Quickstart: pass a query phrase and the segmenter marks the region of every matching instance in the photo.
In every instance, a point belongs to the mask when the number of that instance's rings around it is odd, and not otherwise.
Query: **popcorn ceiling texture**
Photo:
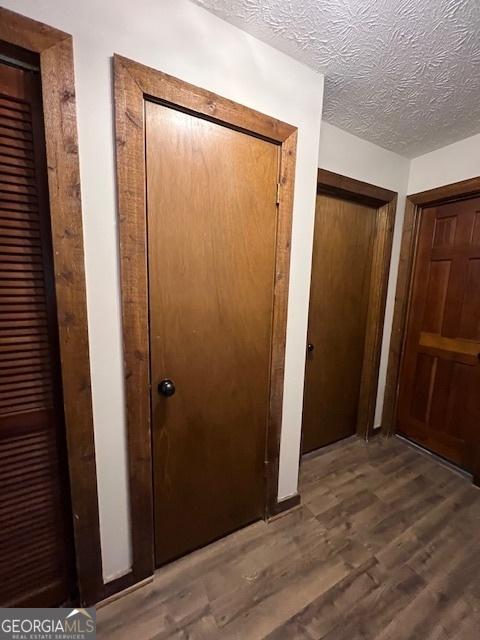
[[[347,131],[407,157],[414,157],[480,132],[480,0],[194,0],[200,5],[271,45],[326,75],[324,113],[325,120]]]

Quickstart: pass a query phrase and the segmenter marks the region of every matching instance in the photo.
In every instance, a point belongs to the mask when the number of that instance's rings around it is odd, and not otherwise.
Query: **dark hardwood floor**
[[[98,638],[119,640],[174,639],[236,639],[415,640],[480,640],[480,493],[469,480],[398,439],[376,438],[367,445],[358,439],[349,440],[303,462],[301,474],[302,506],[268,524],[259,522],[159,570],[151,583],[98,610]]]

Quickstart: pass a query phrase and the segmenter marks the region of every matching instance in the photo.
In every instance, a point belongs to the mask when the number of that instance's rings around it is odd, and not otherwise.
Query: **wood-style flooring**
[[[385,440],[379,437],[367,444],[352,438],[302,463],[301,484],[302,506],[268,524],[259,522],[163,568],[156,572],[153,582],[98,610],[98,638],[121,640],[199,639],[280,640],[288,639],[363,640],[480,640],[480,492],[469,480],[398,439]]]

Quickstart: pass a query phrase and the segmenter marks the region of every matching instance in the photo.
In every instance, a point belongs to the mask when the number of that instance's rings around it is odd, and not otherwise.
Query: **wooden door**
[[[369,206],[334,196],[317,194],[308,332],[309,349],[307,354],[303,418],[302,451],[306,453],[355,433],[361,380],[372,261],[372,253],[377,211]]]
[[[480,439],[480,197],[423,209],[421,216],[403,363],[401,372],[397,419],[398,431],[440,455],[470,470],[475,471],[475,451],[479,452]]]
[[[265,453],[268,412],[276,225],[276,188],[278,176],[279,148],[271,143],[209,121],[157,104],[146,102],[146,161],[150,319],[155,533],[156,563],[162,564],[263,516],[265,507]],[[158,392],[158,383],[170,378],[175,385],[175,395],[168,397]]]
[[[74,588],[74,572],[72,566],[72,539],[67,475],[65,468],[65,445],[60,378],[46,170],[39,74],[0,63],[0,520],[0,606],[58,606],[70,599]]]

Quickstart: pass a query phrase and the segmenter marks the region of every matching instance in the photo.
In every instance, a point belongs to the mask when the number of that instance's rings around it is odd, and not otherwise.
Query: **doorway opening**
[[[2,570],[0,601],[7,606],[41,601],[56,606],[75,599],[76,580],[68,476],[66,466],[66,444],[58,343],[58,330],[53,268],[40,76],[38,62],[32,54],[28,59],[10,46],[2,45],[0,49],[0,183],[0,284],[0,444],[2,492],[2,517],[0,563]]]
[[[104,595],[102,574],[90,381],[79,169],[77,141],[72,37],[63,32],[2,8],[0,12],[1,133],[0,138],[0,222],[1,230],[0,255],[0,405],[1,509],[5,515],[0,556],[2,606],[56,606],[75,601],[85,605],[99,601]]]
[[[397,196],[394,192],[320,169],[318,179],[307,348],[302,436],[302,453],[307,453],[357,433],[366,440],[372,436],[385,307]]]
[[[152,574],[155,564],[162,564],[251,521],[275,514],[279,508],[277,497],[290,244],[296,141],[296,128],[127,59],[115,55],[115,93],[122,302],[128,427],[133,564],[135,582]]]
[[[480,439],[478,431],[480,420],[480,404],[478,390],[480,383],[480,301],[478,294],[480,283],[480,177],[408,196],[401,249],[403,269],[399,271],[382,422],[389,436],[398,432],[427,449],[473,474],[474,482],[480,483]]]

